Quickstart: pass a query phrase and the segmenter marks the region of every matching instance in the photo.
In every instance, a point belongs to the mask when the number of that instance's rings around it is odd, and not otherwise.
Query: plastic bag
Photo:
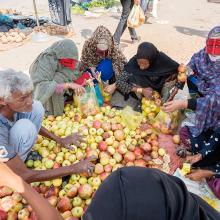
[[[178,128],[179,111],[177,111],[170,113],[165,113],[164,111],[160,110],[160,111],[157,115],[154,120],[153,127],[160,132],[164,133],[165,134],[170,134]]]
[[[94,86],[96,94],[97,99],[99,106],[103,106],[104,102],[103,97],[98,84],[95,84]]]
[[[126,106],[121,112],[121,115],[122,121],[129,129],[134,130],[138,127],[139,127],[143,119],[143,118],[142,114],[133,110],[130,106]]]
[[[85,93],[83,95],[79,96],[74,95],[74,99],[76,107],[79,107],[83,116],[86,117],[90,115],[96,115],[99,111],[99,107],[98,102],[96,96],[95,90],[93,86],[86,86],[85,89]]]
[[[143,11],[140,5],[137,5],[135,4],[132,9],[128,18],[127,22],[127,26],[133,28],[135,28],[143,24],[144,24],[145,20],[145,16]]]

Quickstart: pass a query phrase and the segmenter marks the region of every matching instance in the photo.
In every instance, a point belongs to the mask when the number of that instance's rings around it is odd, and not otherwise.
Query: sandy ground
[[[204,47],[205,42],[208,31],[214,26],[220,25],[220,4],[209,3],[205,0],[160,0],[158,7],[158,19],[149,18],[149,23],[143,25],[136,30],[141,37],[142,41],[148,41],[152,42],[161,50],[169,54],[172,58],[178,60],[176,61],[187,63],[193,53]],[[0,52],[0,68],[13,68],[19,70],[28,71],[30,65],[40,52],[49,46],[55,41],[60,38],[53,37],[45,42],[34,42],[31,40],[23,46],[12,49],[8,51]],[[98,18],[87,18],[83,16],[73,15],[73,24],[76,35],[72,38],[77,44],[80,52],[84,42],[91,34],[98,25],[106,25],[113,34],[119,21],[120,14],[114,13],[107,13]],[[0,8],[15,8],[27,15],[33,14],[32,0],[0,0]],[[126,30],[122,38],[121,47],[128,59],[136,53],[137,45],[131,45],[128,31]],[[45,0],[36,0],[38,10],[40,15],[49,16],[48,9],[48,2]]]

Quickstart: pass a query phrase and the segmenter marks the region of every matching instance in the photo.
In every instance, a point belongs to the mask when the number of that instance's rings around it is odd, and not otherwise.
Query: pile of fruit
[[[61,26],[53,24],[46,23],[42,26],[36,27],[34,29],[35,32],[41,32],[46,33],[50,35],[67,35],[69,32],[66,26]]]
[[[20,43],[26,40],[27,38],[27,36],[22,32],[18,29],[10,29],[9,32],[0,32],[0,43],[3,44]]]
[[[55,207],[59,210],[64,219],[73,220],[79,219],[90,203],[95,192],[101,184],[111,173],[119,168],[126,166],[136,166],[156,168],[168,173],[170,172],[170,157],[158,142],[158,136],[150,126],[143,132],[139,127],[135,130],[129,130],[122,121],[120,111],[110,107],[101,107],[99,112],[93,116],[89,116],[85,118],[81,115],[80,110],[68,104],[65,108],[65,115],[56,117],[48,116],[43,122],[43,126],[60,137],[64,137],[73,133],[78,132],[85,136],[85,143],[81,143],[80,147],[72,145],[73,149],[69,150],[60,146],[53,141],[39,136],[37,142],[33,148],[33,151],[26,162],[27,167],[38,170],[53,169],[63,166],[67,166],[78,162],[83,159],[94,155],[98,158],[95,162],[95,169],[93,175],[90,177],[85,174],[78,175],[74,174],[68,178],[51,180],[51,181],[32,183],[32,186],[40,193]],[[11,191],[5,198],[0,191],[0,207],[11,217],[7,219],[33,219],[34,214],[29,206],[18,194]],[[4,206],[6,201],[10,201],[9,205]],[[146,123],[146,118],[144,118],[142,123]]]
[[[12,9],[8,8],[10,9],[0,9],[0,14],[12,14],[10,15],[14,14],[12,15],[18,15],[22,13],[20,11],[19,13],[16,9]]]

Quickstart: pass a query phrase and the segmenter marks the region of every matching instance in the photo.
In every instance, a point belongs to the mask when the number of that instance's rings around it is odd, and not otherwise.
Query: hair
[[[12,69],[8,69],[6,70],[0,71],[0,98],[7,99],[9,99],[12,95],[13,92],[20,92],[23,94],[25,94],[32,91],[33,89],[33,84],[31,80],[28,75],[27,75],[22,72],[18,72]]]

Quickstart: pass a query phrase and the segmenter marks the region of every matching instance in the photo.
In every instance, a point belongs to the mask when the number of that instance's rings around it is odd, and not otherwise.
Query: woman
[[[220,150],[219,146],[220,142],[220,26],[219,26],[212,29],[209,34],[206,43],[206,47],[197,53],[193,55],[189,64],[188,65],[192,70],[194,74],[189,77],[188,80],[191,92],[197,93],[197,98],[193,98],[188,100],[178,100],[165,103],[164,111],[171,112],[180,109],[192,109],[195,113],[195,118],[193,124],[186,126],[181,129],[182,142],[186,147],[188,144],[188,150],[192,151],[192,155],[189,155],[186,160],[192,164],[195,169],[193,169],[191,174],[187,176],[194,180],[199,180],[203,178],[220,177]]]
[[[118,47],[114,42],[113,38],[110,32],[107,28],[103,26],[99,26],[95,31],[90,39],[86,41],[83,47],[81,59],[81,70],[85,71],[92,68],[92,72],[97,72],[95,71],[101,72],[101,78],[106,84],[105,88],[105,92],[109,93],[110,95],[114,93],[116,88],[115,79],[122,73],[124,66],[127,62],[125,57]]]
[[[138,105],[140,101],[139,99],[143,96],[150,98],[152,94],[152,90],[155,90],[161,93],[164,86],[166,82],[174,80],[173,83],[174,83],[177,76],[177,71],[179,64],[170,58],[165,54],[163,52],[159,52],[155,46],[151,43],[145,42],[139,45],[136,55],[125,65],[124,72],[117,78],[116,83],[116,87],[122,94],[118,93],[113,96],[112,105],[122,107],[126,105],[131,105],[134,109]]]
[[[32,80],[34,84],[34,98],[42,103],[45,109],[46,115],[53,115],[57,116],[63,114],[65,101],[67,96],[71,96],[73,90],[78,94],[82,94],[84,90],[83,87],[72,82],[78,78],[78,72],[77,68],[78,62],[78,51],[76,46],[74,42],[70,40],[66,39],[54,43],[54,44],[39,55],[33,63],[30,68],[30,75]]]
[[[127,167],[118,170],[109,176],[100,187],[97,191],[91,203],[83,217],[83,220],[143,220],[220,220],[220,214],[215,210],[199,197],[187,191],[185,184],[178,178],[168,175],[158,170],[138,167]]]

